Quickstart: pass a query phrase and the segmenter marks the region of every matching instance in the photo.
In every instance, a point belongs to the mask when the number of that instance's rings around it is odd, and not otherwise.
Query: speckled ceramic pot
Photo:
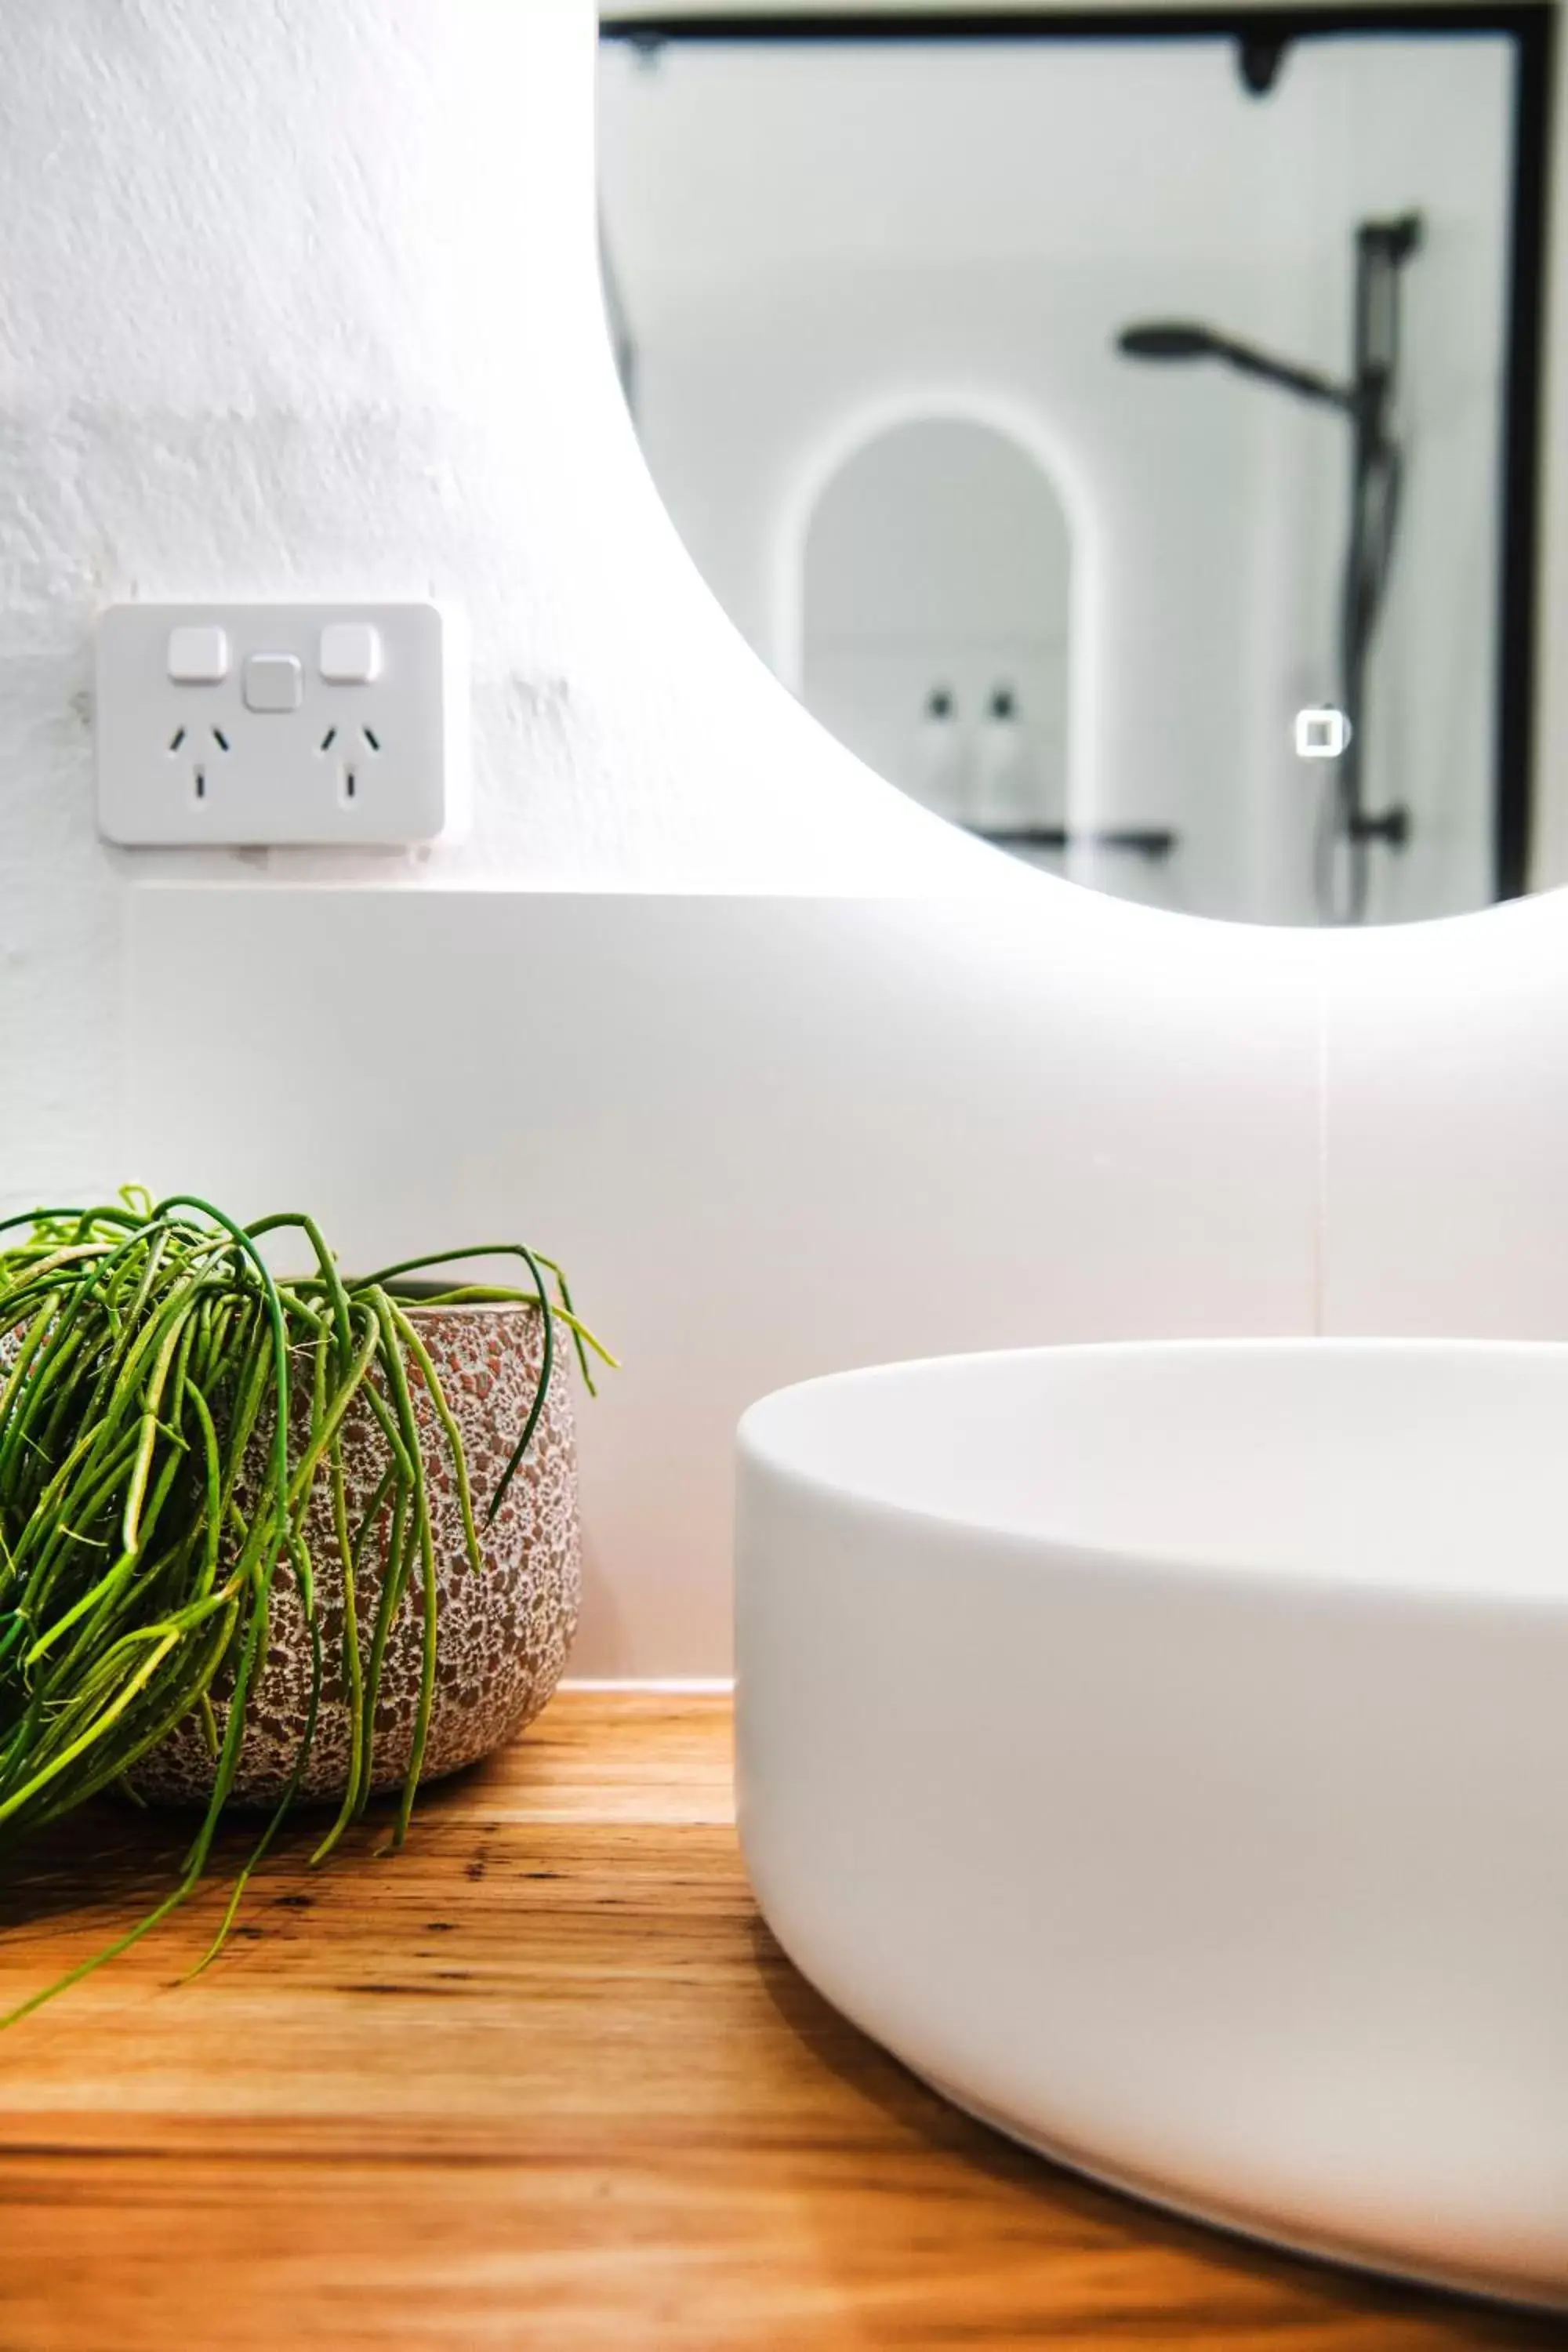
[[[407,1365],[430,1496],[439,1611],[437,1688],[423,1769],[426,1779],[457,1770],[513,1737],[544,1706],[561,1676],[575,1625],[580,1592],[580,1547],[570,1349],[557,1348],[550,1391],[530,1449],[493,1523],[485,1528],[484,1511],[525,1423],[538,1381],[543,1329],[538,1310],[525,1307],[415,1307],[411,1311],[463,1440],[486,1567],[477,1575],[467,1557],[452,1455],[417,1366]],[[251,1701],[234,1799],[244,1805],[276,1804],[287,1788],[306,1725],[311,1675],[310,1634],[292,1580],[281,1574],[275,1588],[268,1658]],[[326,1665],[321,1704],[301,1796],[338,1800],[346,1787],[351,1739],[343,1667],[344,1595],[328,1481],[322,1476],[312,1498],[305,1533],[317,1579]],[[401,1784],[410,1759],[423,1658],[422,1587],[416,1568],[386,1646],[374,1732],[373,1785],[382,1790]],[[198,1721],[192,1717],[136,1769],[135,1790],[153,1801],[202,1803],[212,1792],[214,1765]],[[356,1402],[345,1418],[343,1453],[351,1525],[357,1525],[390,1461],[384,1439],[368,1405]],[[366,1666],[381,1586],[381,1562],[366,1559],[355,1579],[360,1654]],[[226,1717],[221,1685],[213,1694],[220,1727]]]

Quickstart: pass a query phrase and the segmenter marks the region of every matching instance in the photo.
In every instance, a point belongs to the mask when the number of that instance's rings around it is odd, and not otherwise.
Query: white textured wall
[[[117,1171],[123,894],[159,866],[105,851],[93,835],[88,688],[92,614],[113,597],[450,594],[468,610],[475,641],[476,827],[463,849],[346,865],[274,852],[272,871],[413,887],[500,879],[526,887],[871,889],[1015,887],[1006,866],[952,838],[834,750],[786,703],[763,730],[746,720],[755,667],[685,562],[641,469],[605,355],[595,259],[592,8],[580,0],[0,0],[0,1174],[5,1199],[104,1182]]]

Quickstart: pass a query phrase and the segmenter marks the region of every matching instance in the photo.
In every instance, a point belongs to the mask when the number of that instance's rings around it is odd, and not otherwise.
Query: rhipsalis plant
[[[247,1881],[294,1805],[314,1734],[325,1664],[316,1571],[305,1537],[312,1487],[328,1480],[347,1625],[363,1624],[355,1589],[377,1593],[365,1664],[349,1661],[355,1700],[347,1790],[313,1859],[323,1861],[368,1803],[380,1669],[390,1631],[404,1611],[421,1611],[425,1653],[420,1706],[393,1840],[402,1843],[421,1775],[439,1633],[431,1507],[413,1390],[427,1389],[455,1475],[469,1563],[483,1572],[479,1527],[495,1513],[534,1439],[563,1332],[593,1393],[589,1351],[614,1361],[577,1318],[562,1269],[520,1244],[480,1245],[345,1278],[311,1218],[287,1212],[242,1226],[203,1201],[127,1193],[112,1206],[40,1210],[0,1225],[0,1851],[132,1776],[137,1763],[193,1715],[204,1724],[214,1757],[214,1786],[176,1885],[132,1931],[13,2012],[9,2023],[135,1942],[186,1899],[202,1878],[231,1796],[275,1611],[290,1585],[311,1641],[313,1693],[292,1779],[241,1873],[209,1958],[222,1946]],[[537,1308],[543,1330],[537,1384],[510,1460],[493,1493],[473,1496],[459,1432],[407,1307],[517,1302]],[[358,1398],[380,1425],[387,1469],[357,1519],[347,1507],[342,1445],[345,1414]],[[531,1287],[431,1287],[431,1269],[500,1256],[521,1260]],[[310,1270],[286,1279],[268,1262],[292,1244]]]

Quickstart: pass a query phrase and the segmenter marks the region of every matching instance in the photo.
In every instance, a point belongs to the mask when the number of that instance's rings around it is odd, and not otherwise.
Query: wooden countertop
[[[1354,2279],[1170,2221],[1022,2154],[951,2111],[826,2007],[784,1962],[754,1913],[731,1826],[728,1705],[716,1700],[568,1692],[510,1755],[425,1799],[405,1853],[378,1861],[373,1836],[312,1876],[302,1835],[253,1893],[237,1944],[205,1979],[179,1986],[215,1924],[218,1890],[128,1957],[0,2040],[0,2352],[494,2352],[534,2345],[556,2352],[846,2352],[876,2347],[1226,2347],[1226,2352],[1409,2352],[1568,2344],[1568,2329]],[[0,1905],[0,2001],[6,2006],[141,1914],[178,1844],[167,1823],[110,1809],[24,1858]]]

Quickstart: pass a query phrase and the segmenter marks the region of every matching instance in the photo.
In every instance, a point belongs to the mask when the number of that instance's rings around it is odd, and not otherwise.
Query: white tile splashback
[[[1459,919],[1335,935],[1326,940],[1324,1328],[1339,1333],[1568,1338],[1568,898],[1560,891]]]
[[[1019,901],[822,899],[155,885],[132,891],[128,1168],[150,1185],[203,1189],[245,1213],[307,1203],[359,1264],[468,1238],[531,1238],[569,1265],[586,1311],[626,1360],[582,1419],[589,1591],[574,1669],[586,1675],[705,1675],[728,1666],[731,1431],[747,1402],[811,1372],[882,1359],[1083,1337],[1307,1331],[1318,1312],[1320,940],[1310,933],[1239,931],[1157,916],[1045,880]]]

